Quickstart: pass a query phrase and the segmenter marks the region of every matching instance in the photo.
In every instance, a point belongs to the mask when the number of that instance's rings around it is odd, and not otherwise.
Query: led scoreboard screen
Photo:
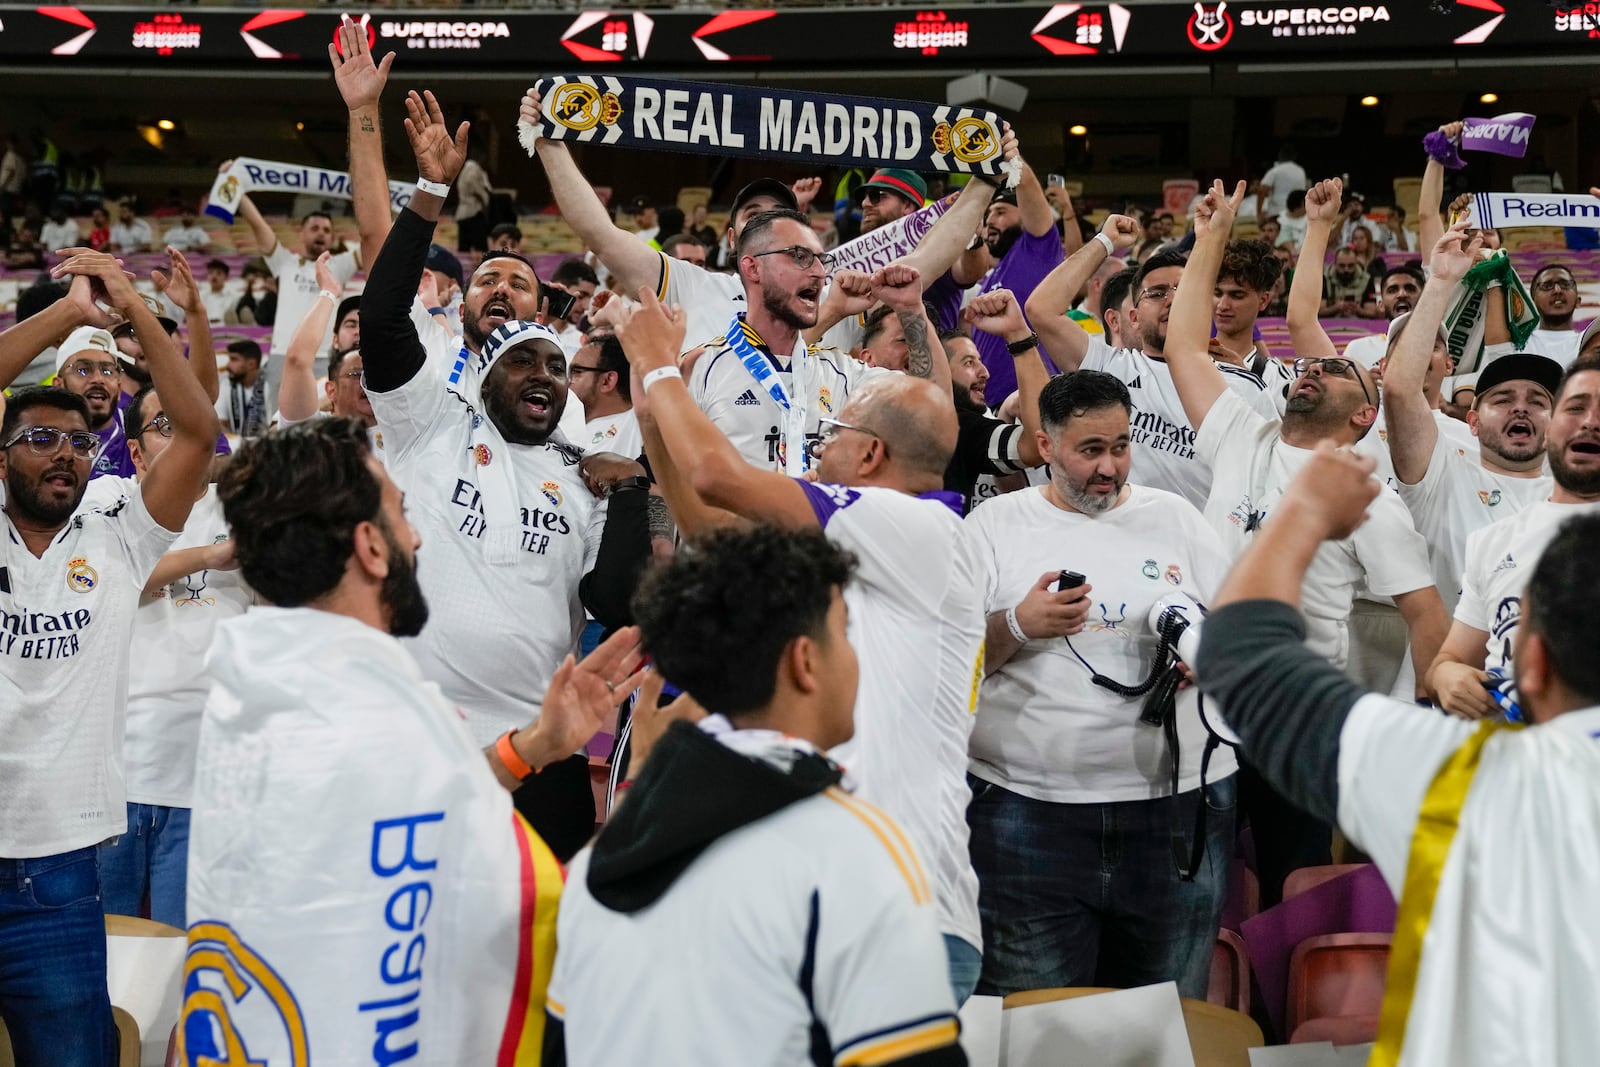
[[[1456,0],[1448,14],[1433,13],[1423,1],[1296,3],[1271,0],[1193,0],[1169,4],[1078,3],[785,10],[534,12],[486,9],[444,12],[349,9],[378,52],[396,51],[408,67],[463,66],[528,75],[616,65],[689,73],[719,66],[794,70],[881,69],[947,61],[962,65],[1219,61],[1286,56],[1374,54],[1581,54],[1600,47],[1600,2],[1549,5],[1528,0]],[[112,63],[228,67],[255,62],[321,68],[342,14],[332,10],[0,6],[0,59],[14,63]]]

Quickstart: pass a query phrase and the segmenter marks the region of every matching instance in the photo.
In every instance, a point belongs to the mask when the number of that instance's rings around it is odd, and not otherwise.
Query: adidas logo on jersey
[[[1494,569],[1494,572],[1516,569],[1517,564],[1512,555],[1508,552],[1505,556]]]
[[[746,389],[734,402],[735,406],[759,406],[760,402],[759,400],[751,389]]]

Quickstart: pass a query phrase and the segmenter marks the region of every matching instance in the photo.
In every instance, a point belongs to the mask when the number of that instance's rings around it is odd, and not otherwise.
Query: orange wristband
[[[495,746],[495,751],[505,768],[519,781],[524,780],[534,774],[535,770],[522,759],[513,746],[512,739],[516,731],[512,729],[498,739]]]

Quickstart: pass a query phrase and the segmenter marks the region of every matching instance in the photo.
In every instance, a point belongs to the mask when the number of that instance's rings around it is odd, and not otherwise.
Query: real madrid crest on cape
[[[624,77],[583,75],[546,77],[535,84],[544,108],[540,124],[519,124],[520,143],[532,156],[536,139],[564,140],[647,149],[871,167],[895,167],[1007,177],[1014,186],[1021,169],[1002,160],[1000,118],[992,112],[944,105],[734,85]]]

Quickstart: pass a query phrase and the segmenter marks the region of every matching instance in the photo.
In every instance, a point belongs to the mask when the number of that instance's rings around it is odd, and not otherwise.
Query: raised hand
[[[407,96],[405,103],[407,114],[405,126],[418,167],[418,173],[423,179],[448,185],[454,182],[467,159],[467,138],[470,122],[461,122],[453,137],[446,126],[440,106],[431,90],[421,95],[412,90]]]
[[[518,751],[536,756],[527,762],[536,766],[553,759],[562,758],[583,747],[610,719],[618,705],[637,688],[645,673],[637,669],[642,661],[637,627],[626,627],[613,634],[579,664],[569,654],[554,674],[541,706],[540,720],[515,739]]]
[[[1308,220],[1324,222],[1331,226],[1338,218],[1341,212],[1343,186],[1341,179],[1335,178],[1317,182],[1306,190],[1305,208]]]
[[[204,313],[204,306],[200,298],[200,291],[188,262],[182,253],[169,245],[166,250],[169,256],[169,268],[165,271],[158,269],[151,272],[151,280],[157,290],[165,295],[177,306],[183,309],[186,314],[193,312]]]
[[[366,27],[345,15],[336,33],[337,44],[328,44],[328,53],[337,86],[343,100],[350,111],[377,107],[394,59],[394,52],[388,53],[379,64],[375,64],[367,42]]]
[[[862,272],[849,269],[841,269],[831,276],[828,290],[824,300],[827,315],[840,320],[867,312],[875,302],[872,277]]]
[[[1446,211],[1446,219],[1458,218],[1467,212],[1472,203],[1473,193],[1467,192],[1459,195],[1452,200]]]
[[[1458,219],[1442,236],[1430,254],[1429,267],[1431,276],[1450,282],[1459,281],[1480,258],[1479,254],[1483,246],[1483,238],[1480,231],[1472,230],[1469,219]]]
[[[916,310],[920,306],[923,292],[920,273],[916,268],[898,263],[892,263],[871,275],[872,295],[898,313]]]
[[[1141,233],[1140,223],[1129,215],[1113,214],[1107,217],[1101,228],[1100,232],[1109,238],[1117,250],[1130,249],[1137,241]]]
[[[790,188],[797,201],[797,210],[803,213],[807,212],[812,202],[820,191],[822,186],[822,179],[816,176],[799,179],[791,184]]]
[[[536,88],[530,87],[525,92],[520,102],[518,118],[520,124],[535,125],[542,121],[542,99]]]
[[[59,251],[65,258],[49,270],[52,278],[73,277],[66,300],[72,303],[85,324],[110,328],[130,317],[132,307],[143,302],[132,283],[132,275],[124,271],[121,261],[109,254],[78,247]],[[109,305],[109,312],[101,305]]]
[[[1023,313],[1012,291],[1003,288],[992,290],[972,299],[961,313],[961,319],[980,331],[1009,340],[1019,340],[1029,334],[1030,330]]]
[[[686,314],[676,305],[664,306],[658,301],[652,288],[644,287],[639,290],[639,303],[619,318],[616,330],[630,364],[642,374],[661,367],[677,366],[677,356],[682,351],[686,329]]]
[[[1232,226],[1246,189],[1246,182],[1239,181],[1232,196],[1228,195],[1222,181],[1217,179],[1196,206],[1194,225],[1196,240],[1219,234],[1224,241],[1231,232]]]

